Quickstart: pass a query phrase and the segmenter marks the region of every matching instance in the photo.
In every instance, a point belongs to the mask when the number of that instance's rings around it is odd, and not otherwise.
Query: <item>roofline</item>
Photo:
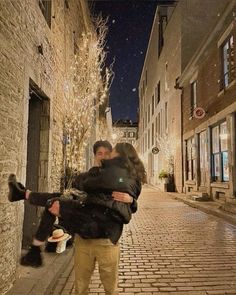
[[[157,6],[153,21],[152,28],[150,33],[149,40],[146,52],[144,61],[142,70],[139,82],[138,86],[139,85],[140,87],[140,83],[142,79],[145,67],[146,67],[146,62],[150,46],[152,34],[153,34],[154,28],[155,22],[156,24],[157,13],[159,9],[159,6]]]
[[[157,5],[156,11],[154,17],[151,31],[147,48],[144,61],[142,70],[139,82],[139,86],[142,79],[144,72],[145,66],[146,68],[146,64],[148,53],[150,48],[151,38],[153,34],[154,26],[156,22],[157,14],[159,10],[160,7],[174,7],[174,9],[171,15],[169,21],[168,19],[167,27],[173,15],[175,10],[178,5],[180,1],[179,0],[173,1],[173,5],[167,4],[169,5],[165,5],[161,4]]]

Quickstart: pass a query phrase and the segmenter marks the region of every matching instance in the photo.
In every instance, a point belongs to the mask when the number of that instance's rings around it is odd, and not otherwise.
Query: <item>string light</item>
[[[79,47],[78,51],[74,56],[74,64],[70,67],[71,71],[70,83],[67,82],[69,95],[65,95],[64,122],[64,131],[67,139],[66,144],[66,162],[69,168],[76,169],[81,171],[86,163],[85,158],[85,149],[89,142],[94,126],[95,119],[98,114],[99,106],[103,104],[105,100],[108,96],[108,92],[113,78],[112,65],[109,67],[105,67],[105,63],[106,53],[104,49],[106,42],[105,38],[107,31],[107,20],[102,19],[100,15],[94,22],[94,30],[89,32],[83,32],[79,40]]]

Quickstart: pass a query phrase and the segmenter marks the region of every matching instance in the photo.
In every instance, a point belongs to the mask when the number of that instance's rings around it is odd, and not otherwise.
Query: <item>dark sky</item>
[[[115,77],[112,84],[110,94],[110,104],[112,111],[113,121],[119,119],[130,119],[137,122],[138,93],[138,85],[141,73],[146,51],[156,8],[156,1],[147,0],[142,1],[138,0],[134,1],[129,0],[123,1],[103,1],[99,0],[97,1],[93,1],[92,10],[95,14],[101,12],[104,17],[109,16],[108,26],[107,45],[106,49],[108,53],[107,61],[109,65],[115,56],[115,63],[112,70],[115,72]]]

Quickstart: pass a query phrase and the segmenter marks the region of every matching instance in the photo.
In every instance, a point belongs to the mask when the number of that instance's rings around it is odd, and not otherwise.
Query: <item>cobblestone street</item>
[[[147,186],[140,197],[138,212],[134,215],[130,224],[125,226],[121,242],[122,249],[119,279],[120,294],[130,295],[135,294],[175,294],[184,295],[189,294],[193,295],[214,294],[236,294],[236,227],[217,217],[204,213],[170,197],[165,193],[158,192]],[[58,280],[52,294],[74,294],[74,282],[73,264],[72,261],[67,269]],[[90,287],[90,294],[105,294],[96,269]]]

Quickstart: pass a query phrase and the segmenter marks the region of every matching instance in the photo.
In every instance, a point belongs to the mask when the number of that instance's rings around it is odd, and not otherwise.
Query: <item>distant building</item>
[[[114,122],[113,123],[113,128],[114,140],[117,142],[127,142],[131,144],[136,147],[137,133],[138,127],[138,123],[134,123],[130,120],[118,120]]]

